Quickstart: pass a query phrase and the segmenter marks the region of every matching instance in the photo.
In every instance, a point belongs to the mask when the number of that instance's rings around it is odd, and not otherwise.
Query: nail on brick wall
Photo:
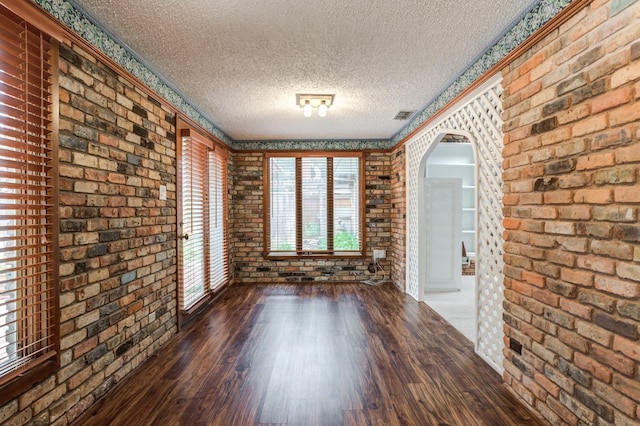
[[[640,5],[638,1],[594,1],[503,71],[505,146],[504,150],[505,298],[505,382],[537,413],[554,425],[603,424],[631,425],[640,423],[640,301],[640,228],[638,221],[640,202]]]
[[[313,282],[317,281],[330,282],[356,281],[366,279],[372,275],[368,270],[368,266],[371,261],[373,249],[383,249],[390,253],[391,241],[391,165],[389,155],[385,153],[366,153],[365,158],[365,166],[367,246],[367,257],[362,259],[320,259],[266,260],[263,255],[264,233],[263,204],[263,165],[264,155],[260,153],[237,153],[233,155],[234,185],[231,191],[230,222],[231,235],[230,256],[233,262],[232,267],[234,283],[241,282],[252,283]],[[389,257],[381,262],[389,277]]]

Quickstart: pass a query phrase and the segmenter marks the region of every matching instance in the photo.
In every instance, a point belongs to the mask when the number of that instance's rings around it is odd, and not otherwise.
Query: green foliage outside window
[[[338,231],[334,237],[334,249],[338,251],[342,251],[359,250],[359,243],[358,238],[356,234],[350,233],[343,231]]]

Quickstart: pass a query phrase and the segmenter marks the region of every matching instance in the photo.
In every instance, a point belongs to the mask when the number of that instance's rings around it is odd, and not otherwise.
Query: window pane
[[[268,219],[271,225],[269,252],[288,252],[292,255],[295,249],[301,255],[325,252],[331,254],[335,252],[360,252],[362,248],[361,199],[361,187],[362,182],[360,157],[320,157],[311,156],[292,158],[273,157],[269,159],[268,167],[271,178],[270,189],[270,210]]]
[[[327,162],[326,158],[302,158],[302,165],[302,250],[327,250]]]
[[[296,195],[295,172],[296,167],[295,158],[270,158],[269,162],[270,182],[270,193],[269,197],[270,203],[269,209],[270,215],[270,251],[296,251]]]
[[[187,138],[183,138],[182,165],[182,232],[188,235],[188,239],[182,239],[183,303],[185,310],[191,307],[205,294],[204,284],[206,280],[205,271],[205,262],[204,219],[205,215],[204,194],[204,179],[206,171],[206,147]]]
[[[334,251],[348,251],[360,249],[360,231],[359,160],[358,158],[347,158],[337,157],[333,159],[333,167],[334,175],[333,179],[334,191],[334,197],[333,201],[334,211]]]
[[[15,193],[9,189],[12,180],[0,176],[0,202],[8,204],[0,213],[0,375],[16,367],[10,364],[18,358],[17,344],[16,344],[18,332],[17,327],[17,301],[19,297],[17,289],[17,276],[16,272],[20,270],[19,257],[16,246],[20,240],[18,233],[19,225],[19,220],[14,218],[19,213],[15,210],[9,210],[9,206],[16,201],[8,198]],[[0,175],[7,169],[0,168]],[[0,153],[0,160],[4,159]]]
[[[224,164],[224,159],[222,158],[213,151],[209,151],[209,216],[210,278],[210,289],[215,290],[226,282],[228,269],[227,264],[224,213],[225,206],[223,197],[225,193]]]

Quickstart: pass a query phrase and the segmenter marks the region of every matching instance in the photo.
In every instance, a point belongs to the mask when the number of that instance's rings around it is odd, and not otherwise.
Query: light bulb
[[[311,117],[313,107],[307,100],[303,108],[303,112],[304,116],[308,118]]]
[[[325,101],[322,101],[321,105],[319,107],[318,111],[318,115],[321,117],[325,117],[327,113],[328,107]]]

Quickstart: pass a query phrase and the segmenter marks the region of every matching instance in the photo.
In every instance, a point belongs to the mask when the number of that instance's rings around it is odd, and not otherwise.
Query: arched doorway
[[[420,238],[419,247],[420,300],[425,302],[476,345],[477,325],[475,267],[477,210],[476,191],[477,174],[476,163],[476,151],[470,135],[465,132],[453,131],[448,133],[443,132],[437,136],[427,152],[423,155],[419,176],[419,193],[423,199],[418,205],[419,231]]]
[[[503,143],[502,124],[501,77],[499,72],[447,110],[414,135],[406,144],[406,292],[416,299],[420,300],[419,253],[420,233],[419,204],[425,200],[421,197],[420,178],[425,153],[429,151],[440,134],[465,132],[476,146],[478,219],[477,228],[476,276],[477,290],[477,327],[476,352],[499,372],[503,371],[502,363],[504,343],[503,322],[502,318],[504,294],[503,256],[502,189],[502,155]]]

